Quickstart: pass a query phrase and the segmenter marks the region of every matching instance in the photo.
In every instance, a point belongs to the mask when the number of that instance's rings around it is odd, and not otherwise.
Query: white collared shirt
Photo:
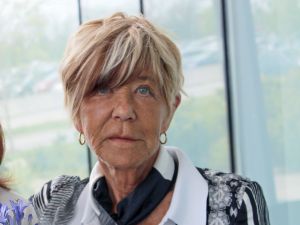
[[[160,225],[206,225],[207,216],[206,205],[207,207],[208,186],[207,182],[197,170],[189,158],[177,148],[173,147],[163,147],[161,150],[165,157],[173,157],[178,163],[178,172],[173,195],[169,209],[159,224]],[[76,206],[73,218],[69,224],[72,225],[103,225],[105,224],[100,224],[98,219],[100,212],[96,204],[96,201],[92,194],[92,189],[93,185],[102,175],[99,169],[99,165],[97,161],[90,175],[90,180],[82,192],[76,205]]]

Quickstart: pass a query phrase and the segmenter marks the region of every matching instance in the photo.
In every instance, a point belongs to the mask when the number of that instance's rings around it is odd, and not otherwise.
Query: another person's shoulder
[[[40,191],[33,195],[30,199],[33,205],[37,215],[41,222],[49,221],[57,214],[57,210],[72,210],[76,203],[79,196],[81,192],[88,182],[88,178],[82,180],[77,176],[73,176],[61,175],[52,180],[46,182],[40,190]]]
[[[38,208],[46,208],[50,203],[59,199],[62,200],[66,200],[75,194],[79,191],[81,191],[84,186],[88,183],[88,178],[86,179],[81,180],[79,176],[75,176],[62,175],[50,180],[43,185],[39,192],[38,192],[31,197],[31,200],[34,206]]]
[[[261,186],[257,182],[236,174],[217,171],[206,169],[196,168],[206,180],[208,184],[208,216],[209,224],[214,224],[213,222],[221,219],[226,224],[243,224],[243,221],[253,220],[255,225],[269,224],[269,218],[267,206]]]
[[[16,201],[14,200],[22,199],[23,201],[23,198],[16,193],[14,192],[1,187],[0,188],[0,203],[5,204],[9,204],[10,200]]]
[[[15,192],[11,190],[8,190],[4,188],[0,187],[0,207],[2,214],[2,220],[8,220],[12,219],[12,221],[6,221],[12,224],[16,222],[22,224],[36,224],[38,220],[37,219],[35,212],[32,205],[24,198]],[[16,214],[22,216],[20,217],[15,218]]]

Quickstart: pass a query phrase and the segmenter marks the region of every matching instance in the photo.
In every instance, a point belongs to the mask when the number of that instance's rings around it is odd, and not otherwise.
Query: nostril
[[[112,115],[114,119],[118,119],[123,121],[130,120],[134,120],[136,117],[135,111],[134,111],[133,107],[129,106],[130,105],[124,106],[123,104],[121,105],[117,105],[113,110],[113,111]]]

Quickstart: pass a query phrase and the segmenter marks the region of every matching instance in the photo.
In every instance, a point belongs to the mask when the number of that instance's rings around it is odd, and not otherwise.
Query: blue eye
[[[111,91],[112,90],[108,87],[99,87],[97,91],[99,93],[97,94],[104,95],[109,94]]]
[[[151,93],[150,88],[148,87],[139,87],[137,90],[138,93],[142,95],[150,95]]]

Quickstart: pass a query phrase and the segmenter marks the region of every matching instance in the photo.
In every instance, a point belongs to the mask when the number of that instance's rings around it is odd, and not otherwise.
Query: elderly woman
[[[37,220],[36,216],[32,207],[29,203],[17,194],[10,190],[8,186],[9,180],[2,177],[0,177],[0,224],[6,225],[7,224],[11,225],[15,224],[22,225],[27,225],[36,224]],[[4,155],[4,136],[2,128],[0,123],[0,165]]]
[[[61,176],[45,184],[40,193],[33,196],[33,203],[42,224],[129,225],[143,224],[154,225],[207,225],[251,224],[260,225],[269,225],[266,203],[259,185],[236,175],[213,172],[209,170],[197,169],[180,149],[161,146],[167,142],[167,131],[175,111],[180,104],[183,79],[180,54],[175,44],[164,34],[143,17],[134,17],[118,13],[108,18],[87,22],[70,38],[62,64],[61,71],[66,105],[70,110],[74,124],[79,133],[79,143],[88,145],[96,155],[98,160],[91,173],[89,179],[81,180],[77,177]]]

